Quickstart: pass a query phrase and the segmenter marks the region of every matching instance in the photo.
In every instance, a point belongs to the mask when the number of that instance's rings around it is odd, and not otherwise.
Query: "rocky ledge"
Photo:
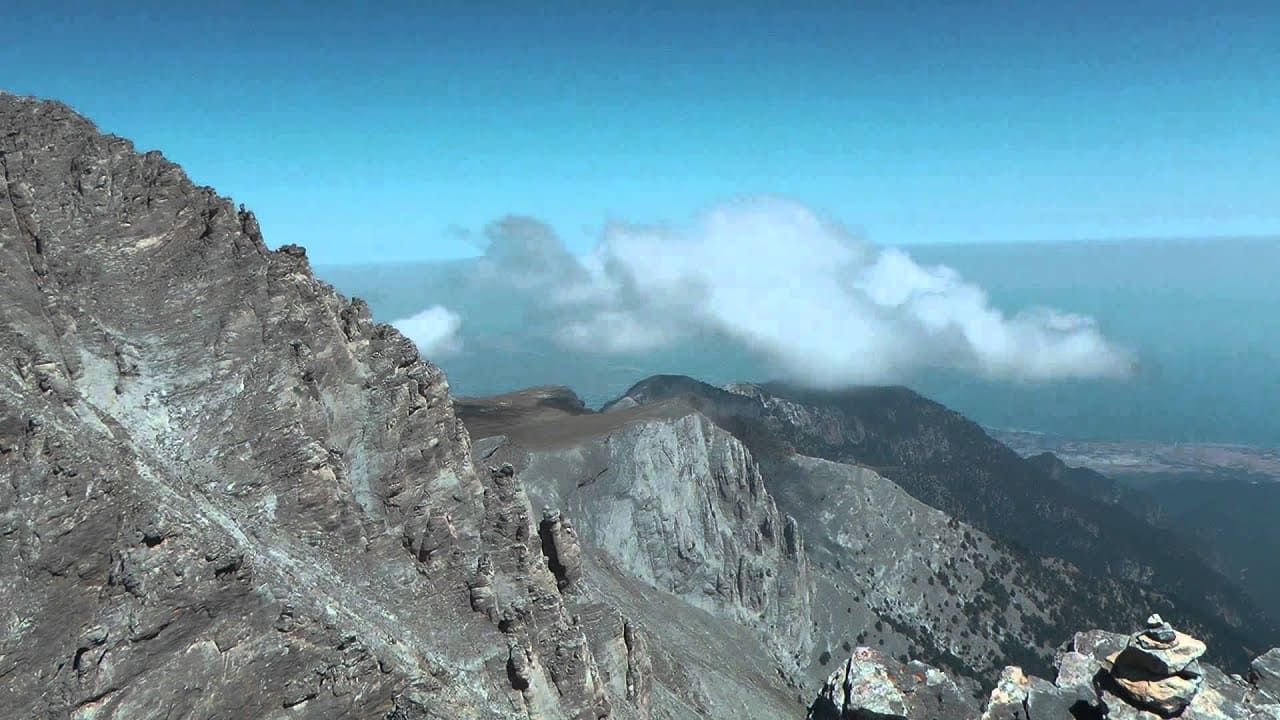
[[[1052,681],[1027,675],[1018,666],[1007,666],[984,704],[974,686],[917,661],[902,663],[868,647],[854,648],[849,659],[830,675],[809,711],[808,720],[1046,720],[1067,718],[1109,720],[1280,720],[1280,649],[1273,649],[1253,662],[1249,679],[1224,673],[1214,666],[1199,662],[1206,649],[1204,642],[1176,630],[1158,615],[1152,615],[1143,630],[1128,636],[1099,630],[1078,633],[1058,650],[1055,661],[1058,676]]]

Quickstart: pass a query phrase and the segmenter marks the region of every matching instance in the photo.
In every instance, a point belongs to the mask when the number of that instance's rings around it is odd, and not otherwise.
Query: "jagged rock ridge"
[[[1048,571],[1017,556],[986,534],[919,502],[873,470],[794,454],[761,465],[748,445],[684,399],[614,404],[606,413],[585,412],[567,389],[542,388],[491,398],[460,398],[458,412],[477,438],[478,461],[513,463],[534,499],[573,521],[580,535],[585,586],[617,606],[628,600],[607,590],[617,574],[642,582],[667,599],[629,611],[652,627],[669,626],[672,609],[686,603],[753,630],[793,687],[823,681],[830,661],[856,644],[872,643],[886,653],[931,659],[955,672],[983,678],[1013,660],[1036,670],[1048,669],[1055,641],[1052,627],[1081,578],[1069,569],[1056,570],[1057,586],[1039,587],[1024,581]],[[679,647],[681,636],[664,637],[663,647]]]
[[[734,717],[753,710],[765,717],[792,717],[805,706],[798,679],[807,669],[813,635],[808,559],[793,520],[778,513],[746,448],[703,416],[673,406],[607,416],[582,412],[571,402],[548,403],[548,395],[572,396],[568,390],[537,389],[495,398],[458,400],[459,412],[476,434],[475,461],[514,467],[536,504],[546,507],[542,527],[545,544],[571,548],[566,576],[576,577],[565,601],[587,617],[597,605],[620,609],[631,622],[647,629],[651,686],[679,716]]]
[[[363,302],[346,300],[313,277],[301,247],[268,251],[253,215],[191,181],[158,153],[137,153],[128,141],[107,135],[63,105],[0,94],[0,565],[7,587],[0,600],[0,717],[196,717],[583,718],[639,716],[643,683],[614,681],[596,661],[595,648],[619,645],[635,668],[644,665],[643,630],[613,621],[587,631],[564,607],[558,583],[542,555],[536,517],[517,478],[473,470],[468,435],[455,416],[445,377],[393,329],[373,322]]]

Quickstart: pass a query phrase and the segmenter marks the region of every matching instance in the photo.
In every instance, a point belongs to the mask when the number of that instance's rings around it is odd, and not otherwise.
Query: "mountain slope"
[[[1072,491],[989,436],[977,424],[904,388],[861,388],[839,392],[805,391],[781,385],[737,385],[725,391],[681,376],[657,376],[640,382],[609,407],[621,407],[684,398],[740,437],[767,463],[794,453],[873,468],[923,502],[1036,556],[1060,558],[1080,568],[1091,581],[1102,581],[1111,589],[1100,595],[1116,600],[1104,613],[1129,613],[1123,620],[1137,623],[1147,608],[1140,600],[1146,587],[1165,597],[1165,610],[1175,607],[1193,629],[1211,639],[1226,664],[1241,664],[1279,637],[1273,620],[1199,558],[1180,538],[1151,526],[1120,508],[1090,499]],[[1084,613],[1067,621],[1076,627],[1089,626],[1088,597],[1099,589],[1061,588],[1079,600],[1074,605]]]
[[[137,154],[128,141],[104,134],[63,105],[0,94],[0,563],[7,589],[0,597],[0,717],[192,717],[583,718],[636,716],[634,699],[612,694],[581,626],[567,613],[541,549],[527,497],[516,479],[472,470],[468,435],[455,417],[445,378],[405,338],[313,278],[301,247],[267,250],[253,215],[191,181],[158,153]]]
[[[583,553],[582,587],[591,592],[611,582],[598,576],[616,570],[668,597],[659,619],[637,608],[634,617],[655,628],[695,609],[708,611],[757,635],[781,672],[798,684],[820,682],[830,670],[825,666],[855,643],[872,643],[889,653],[924,658],[970,677],[993,677],[1007,661],[1047,670],[1055,643],[1073,628],[1160,601],[1109,581],[1093,581],[1070,569],[1019,555],[1003,543],[916,500],[873,470],[790,453],[759,463],[759,452],[768,452],[769,430],[760,430],[752,448],[715,423],[686,396],[644,404],[619,402],[603,413],[590,413],[567,388],[539,388],[495,397],[459,399],[457,408],[487,462],[510,461],[536,501],[554,508],[577,527]],[[680,644],[680,638],[664,638],[668,647]],[[787,551],[777,554],[782,539]]]
[[[679,405],[661,405],[608,415],[587,412],[566,388],[539,388],[492,398],[459,398],[459,415],[476,438],[476,460],[491,465],[508,461],[555,527],[573,527],[571,561],[564,565],[570,608],[612,605],[649,631],[649,651],[654,660],[650,680],[653,695],[677,695],[700,716],[729,718],[774,707],[778,717],[803,712],[798,674],[805,667],[813,636],[808,560],[791,520],[778,513],[747,451],[732,436]],[[675,668],[698,669],[695,680]]]
[[[1280,516],[1280,482],[1248,476],[1240,477],[1222,473],[1216,476],[1188,472],[1165,475],[1154,473],[1130,476],[1118,481],[1089,468],[1070,467],[1051,453],[1046,452],[1026,458],[1071,488],[1105,503],[1118,505],[1145,518],[1155,526],[1178,538],[1224,576],[1230,578],[1262,608],[1274,617],[1280,613],[1280,555],[1274,551],[1280,544],[1280,527],[1274,520]]]

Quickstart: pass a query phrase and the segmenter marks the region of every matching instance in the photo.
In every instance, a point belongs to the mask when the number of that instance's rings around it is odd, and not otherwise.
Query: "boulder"
[[[1254,660],[1250,667],[1250,681],[1260,690],[1266,693],[1280,703],[1280,648],[1274,648]]]
[[[809,713],[809,720],[882,720],[886,718],[950,720],[1159,720],[1176,717],[1180,720],[1280,720],[1280,702],[1267,690],[1274,687],[1280,650],[1273,650],[1254,661],[1250,681],[1199,661],[1204,643],[1174,630],[1156,615],[1145,630],[1130,636],[1096,630],[1078,633],[1060,648],[1055,660],[1057,674],[1055,683],[1027,674],[1018,666],[1005,667],[980,714],[975,710],[958,685],[946,682],[945,675],[920,663],[901,664],[869,648],[857,648],[850,659],[829,678]],[[1155,644],[1156,656],[1166,659],[1163,667],[1174,672],[1152,671],[1149,652]]]
[[[1089,686],[1077,686],[1060,687],[1041,678],[1026,675],[1019,667],[1011,666],[1005,668],[996,687],[991,694],[980,720],[1021,720],[1077,717],[1081,711],[1099,707],[1098,698]]]

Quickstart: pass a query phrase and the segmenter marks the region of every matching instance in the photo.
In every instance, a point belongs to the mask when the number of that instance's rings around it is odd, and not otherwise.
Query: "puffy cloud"
[[[430,359],[458,352],[463,348],[459,334],[462,323],[461,316],[442,306],[436,305],[408,317],[393,321],[392,325],[407,337],[414,342],[424,356]]]
[[[548,226],[528,217],[508,217],[487,227],[488,249],[480,264],[480,278],[520,292],[537,308],[538,326],[568,348],[605,353],[633,353],[665,348],[684,342],[733,342],[768,359],[791,380],[824,387],[897,380],[921,368],[951,368],[995,379],[1036,381],[1072,378],[1122,377],[1130,372],[1134,358],[1108,341],[1091,318],[1044,308],[1031,308],[1009,315],[992,305],[984,291],[945,266],[921,266],[902,250],[874,248],[804,205],[768,196],[713,206],[686,227],[611,224],[592,253],[584,257],[572,256]]]

